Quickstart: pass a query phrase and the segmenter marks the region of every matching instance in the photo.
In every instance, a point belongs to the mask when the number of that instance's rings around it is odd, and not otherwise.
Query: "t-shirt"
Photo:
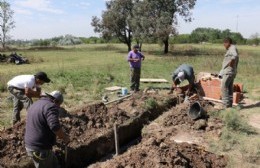
[[[190,65],[186,64],[183,64],[179,66],[174,72],[172,77],[173,79],[173,81],[175,81],[177,77],[179,72],[184,72],[185,76],[184,79],[188,80],[189,82],[189,84],[194,84],[195,80],[194,71],[192,67]]]
[[[141,52],[137,51],[137,53],[133,52],[135,51],[130,51],[128,55],[128,59],[127,59],[129,62],[131,68],[141,68],[142,57],[143,58],[144,57]],[[130,61],[129,61],[130,58],[134,59],[138,59],[140,60],[136,62]]]
[[[8,86],[12,86],[20,89],[25,89],[26,87],[29,88],[34,89],[32,88],[38,87],[35,82],[35,76],[33,75],[18,75],[20,76],[16,76],[10,80],[7,84]]]
[[[237,67],[239,60],[238,53],[237,49],[235,45],[230,45],[230,46],[227,51],[224,57],[224,59],[222,65],[222,69],[220,73],[222,75],[229,74],[236,75],[237,71]],[[235,60],[235,62],[234,67],[230,67],[228,64],[232,61],[230,60]]]
[[[61,127],[59,121],[59,107],[58,107],[53,103],[49,97],[43,97],[39,99],[39,100],[32,104],[28,110],[27,115],[26,123],[25,140],[25,146],[30,149],[37,150],[46,149],[52,149],[52,147],[56,142],[56,136],[54,132],[58,131]]]

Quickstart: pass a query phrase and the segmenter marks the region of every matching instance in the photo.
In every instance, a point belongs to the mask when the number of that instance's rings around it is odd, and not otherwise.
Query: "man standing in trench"
[[[130,51],[128,55],[128,59],[127,59],[130,65],[131,73],[131,85],[130,87],[131,91],[139,91],[140,82],[141,68],[141,64],[145,57],[142,53],[138,51],[139,49],[139,45],[134,45],[132,51]]]
[[[238,53],[237,49],[235,45],[233,45],[232,40],[231,38],[228,38],[224,39],[224,46],[226,50],[227,50],[222,64],[222,68],[219,74],[219,78],[221,78],[221,86],[222,100],[225,108],[227,108],[232,107],[233,99],[233,83],[237,73],[237,68],[239,60]]]
[[[10,80],[7,84],[8,91],[9,91],[12,96],[13,104],[13,124],[14,124],[19,121],[20,121],[20,113],[24,106],[27,110],[33,102],[31,97],[40,97],[41,91],[40,85],[51,82],[50,81],[50,80],[45,72],[39,72],[34,75],[20,75],[16,76]]]
[[[52,151],[53,146],[56,142],[56,136],[61,139],[67,144],[69,142],[69,138],[67,134],[65,134],[60,124],[59,119],[59,108],[63,101],[63,95],[58,91],[53,91],[53,92],[42,97],[37,101],[33,104],[31,106],[28,110],[27,118],[26,122],[25,139],[25,145],[28,156],[32,159],[36,168],[55,168],[60,167],[56,156]]]

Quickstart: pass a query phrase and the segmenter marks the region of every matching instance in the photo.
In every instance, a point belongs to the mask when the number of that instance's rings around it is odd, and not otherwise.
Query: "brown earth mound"
[[[163,96],[156,94],[135,94],[134,96],[122,102],[106,106],[102,103],[95,103],[86,105],[73,110],[72,112],[68,113],[64,110],[60,112],[60,120],[66,132],[70,135],[71,141],[69,144],[70,149],[77,149],[82,145],[87,144],[95,138],[103,135],[107,130],[112,128],[114,123],[122,124],[133,117],[137,116],[145,110],[149,110],[153,117],[153,111],[158,111],[160,107],[158,104],[165,104],[165,105],[173,103],[169,97]],[[159,138],[152,135],[143,137],[142,143],[133,148],[128,152],[119,157],[121,159],[108,162],[109,165],[115,162],[114,166],[110,167],[122,167],[135,165],[137,167],[159,167],[175,165],[206,167],[220,167],[225,164],[223,157],[217,156],[201,149],[197,145],[177,144],[168,137],[163,135],[164,139]],[[19,164],[19,167],[33,167],[26,154],[24,143],[25,120],[23,122],[16,124],[13,128],[9,128],[0,132],[0,167],[15,167]],[[188,106],[184,105],[180,105],[163,120],[163,126],[167,127],[175,125],[188,125],[189,128],[193,129],[197,121],[190,119],[186,112]],[[64,167],[64,145],[59,140],[54,149],[60,161]],[[209,123],[210,120],[206,117],[207,124],[202,130],[210,130],[214,129],[214,124]]]
[[[63,127],[70,137],[71,141],[68,146],[75,149],[83,144],[86,144],[97,137],[101,135],[110,128],[112,128],[114,123],[122,124],[131,117],[141,113],[144,108],[145,100],[149,97],[140,93],[133,95],[130,99],[120,103],[111,105],[108,107],[101,103],[95,103],[79,107],[72,112],[68,113],[64,110],[60,112],[60,120]],[[4,130],[0,132],[0,166],[7,167],[16,167],[12,165],[16,165],[28,165],[28,158],[25,150],[24,143],[25,121],[16,124],[13,128],[9,128]],[[54,149],[61,163],[64,163],[64,145],[59,140],[57,144]],[[159,101],[166,99],[162,96],[156,95],[151,97]]]
[[[138,145],[131,147],[128,151],[123,154],[105,162],[97,163],[89,167],[94,168],[104,168],[108,167],[123,168],[130,168],[134,167],[139,168],[146,168],[156,167],[160,168],[169,167],[185,167],[206,168],[210,167],[219,168],[227,166],[227,159],[223,156],[219,156],[210,152],[206,151],[206,148],[201,146],[204,142],[205,135],[212,135],[216,136],[221,129],[223,125],[222,121],[217,118],[211,118],[206,114],[201,118],[197,120],[193,120],[188,116],[187,112],[190,106],[189,104],[181,104],[172,108],[142,130],[142,141]],[[203,108],[208,111],[213,110],[211,102],[200,102]],[[177,143],[178,135],[188,135],[186,139],[181,137]],[[197,142],[200,145],[196,145]]]
[[[157,168],[180,167],[208,168],[221,168],[225,167],[227,163],[227,159],[223,156],[218,156],[212,153],[208,152],[196,145],[192,145],[187,143],[178,144],[166,138],[162,139],[148,138],[150,139],[143,139],[142,143],[138,144],[139,145],[133,147],[125,153],[119,156],[113,157],[115,158],[111,160],[103,163],[98,163],[89,167],[94,168],[112,168],[110,167],[117,168],[134,168],[132,167],[141,168]]]

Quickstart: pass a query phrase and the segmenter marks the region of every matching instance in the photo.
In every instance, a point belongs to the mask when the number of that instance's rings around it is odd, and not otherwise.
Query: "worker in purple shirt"
[[[131,85],[130,87],[131,91],[139,91],[140,80],[141,70],[141,64],[145,57],[140,51],[139,53],[139,45],[134,45],[132,51],[130,51],[128,55],[128,59],[127,59],[129,63],[131,72]]]

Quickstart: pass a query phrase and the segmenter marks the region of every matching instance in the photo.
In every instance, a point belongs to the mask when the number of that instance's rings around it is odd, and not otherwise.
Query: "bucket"
[[[201,106],[199,102],[194,102],[196,103],[193,103],[190,107],[188,114],[193,120],[200,118],[202,115],[203,117],[204,110]]]
[[[127,95],[128,91],[126,87],[123,87],[121,91],[123,96],[126,95]]]

